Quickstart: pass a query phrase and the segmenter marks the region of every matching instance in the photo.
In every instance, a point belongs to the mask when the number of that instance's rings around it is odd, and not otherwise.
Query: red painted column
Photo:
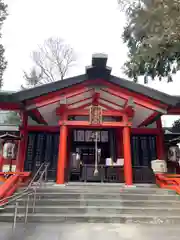
[[[123,146],[124,152],[123,150],[124,154],[124,172],[125,184],[127,185],[131,185],[133,184],[132,169],[131,151],[131,147],[130,134],[130,127],[126,126],[123,129]]]
[[[65,164],[65,174],[66,174],[65,178],[65,182],[68,182],[69,178],[68,174],[67,169],[69,169],[70,165],[70,160],[71,154],[70,156],[71,150],[71,143],[72,139],[71,138],[72,134],[70,133],[72,133],[72,129],[68,128],[67,131],[67,156]]]
[[[3,145],[4,145],[3,141],[1,141],[0,146],[1,150],[0,148],[0,172],[2,172],[4,163],[3,152]]]
[[[67,151],[68,149],[67,154],[67,159],[66,166],[70,165],[69,164],[70,156],[71,144],[72,138],[71,140],[71,135],[72,131],[70,130],[73,130],[69,128],[68,130],[67,139]]]
[[[24,162],[26,157],[26,153],[28,137],[28,116],[26,112],[23,112],[22,115],[22,124],[20,128],[20,135],[22,139],[20,140],[18,148],[18,155],[16,161],[16,172],[17,170],[20,171],[24,171]]]
[[[59,148],[58,158],[57,169],[57,184],[64,184],[65,180],[65,171],[67,163],[66,164],[67,158],[67,140],[68,130],[66,125],[65,124],[60,126],[60,131]],[[65,120],[65,116],[63,116],[63,120]]]
[[[157,156],[159,160],[164,160],[165,156],[165,150],[164,135],[162,125],[161,118],[160,118],[155,122],[157,123],[157,127],[160,133],[158,134],[156,138],[157,150]]]
[[[3,155],[0,155],[0,172],[2,172],[4,163],[4,160]]]

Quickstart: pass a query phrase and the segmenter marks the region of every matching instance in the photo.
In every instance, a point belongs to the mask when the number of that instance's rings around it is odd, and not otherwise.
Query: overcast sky
[[[124,14],[120,12],[116,0],[33,0],[4,0],[8,5],[8,9],[9,15],[3,27],[3,41],[6,51],[6,57],[8,61],[8,66],[4,76],[4,90],[18,90],[23,82],[23,70],[28,71],[32,65],[30,54],[40,44],[49,37],[58,37],[62,38],[74,48],[77,56],[77,62],[75,67],[69,71],[69,76],[76,75],[84,73],[84,67],[91,63],[91,57],[93,53],[100,52],[108,54],[108,64],[112,69],[113,74],[120,77],[125,77],[122,71],[123,64],[127,58],[127,49],[122,41],[121,36],[126,20]],[[159,82],[150,82],[149,86],[173,95],[180,95],[179,90],[180,81],[179,76],[175,76],[173,83]],[[174,120],[169,120],[168,123],[172,122]]]

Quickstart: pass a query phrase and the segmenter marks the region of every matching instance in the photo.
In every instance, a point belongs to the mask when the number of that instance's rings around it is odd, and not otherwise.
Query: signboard
[[[74,141],[77,142],[90,142],[95,141],[92,138],[92,136],[95,131],[89,130],[74,130],[73,135]],[[108,142],[108,132],[107,130],[105,131],[96,131],[97,133],[98,138],[98,142],[102,142],[103,143]]]
[[[90,124],[101,124],[102,122],[102,108],[100,106],[92,105],[90,108],[90,113],[89,118]]]

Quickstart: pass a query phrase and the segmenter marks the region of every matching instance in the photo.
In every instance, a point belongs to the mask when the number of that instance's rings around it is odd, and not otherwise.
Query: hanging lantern
[[[176,144],[175,146],[171,146],[168,151],[168,160],[171,162],[178,162],[179,161],[180,151],[178,146]]]
[[[6,159],[14,159],[16,155],[16,144],[12,142],[7,142],[4,144],[3,151],[3,157]]]
[[[1,150],[3,158],[6,159],[11,160],[10,165],[9,171],[13,170],[12,169],[12,160],[16,158],[18,145],[17,142],[17,141],[21,139],[21,137],[19,136],[17,136],[7,133],[0,136],[1,143],[2,141],[3,143],[2,150]]]

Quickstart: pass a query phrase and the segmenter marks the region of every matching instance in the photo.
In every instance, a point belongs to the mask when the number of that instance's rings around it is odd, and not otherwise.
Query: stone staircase
[[[119,184],[87,184],[78,183],[74,184],[69,184],[65,186],[47,185],[38,190],[35,213],[32,213],[32,207],[33,199],[30,199],[29,206],[28,222],[57,223],[63,222],[68,223],[86,222],[95,223],[97,222],[102,223],[144,223],[159,224],[166,223],[171,224],[176,223],[180,224],[180,196],[176,195],[175,192],[157,188],[156,186],[143,186],[127,188]],[[1,210],[0,217],[0,222],[13,222],[14,210],[14,205],[8,205],[5,209]],[[19,202],[18,215],[17,221],[24,221],[25,203],[26,199],[22,198]]]

